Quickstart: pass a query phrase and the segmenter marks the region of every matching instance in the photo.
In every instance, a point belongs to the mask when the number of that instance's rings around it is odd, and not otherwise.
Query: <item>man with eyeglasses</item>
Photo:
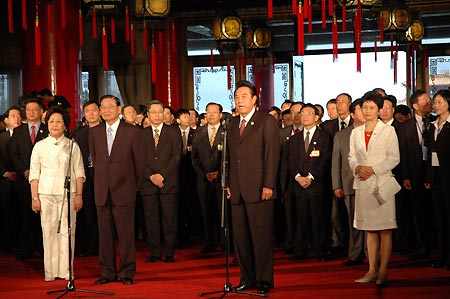
[[[38,99],[32,98],[26,102],[25,111],[27,122],[14,129],[12,137],[11,152],[11,156],[17,176],[17,186],[20,194],[19,196],[21,215],[21,221],[20,246],[21,250],[17,257],[20,260],[25,260],[32,257],[34,249],[38,249],[39,252],[43,253],[42,236],[40,221],[40,215],[32,212],[31,206],[32,200],[30,186],[28,180],[31,154],[34,146],[37,142],[47,137],[48,133],[47,127],[41,123],[41,117],[43,113],[43,105]]]
[[[124,285],[131,285],[136,271],[135,240],[134,227],[136,192],[143,174],[144,150],[141,135],[141,130],[137,127],[120,121],[119,117],[121,110],[120,99],[112,95],[105,95],[100,98],[100,111],[104,122],[90,129],[89,144],[92,163],[94,167],[95,202],[97,210],[99,234],[99,260],[101,275],[99,279],[94,282],[98,284],[103,284],[115,281],[119,277]],[[116,267],[115,230],[118,238],[120,256],[120,264]]]

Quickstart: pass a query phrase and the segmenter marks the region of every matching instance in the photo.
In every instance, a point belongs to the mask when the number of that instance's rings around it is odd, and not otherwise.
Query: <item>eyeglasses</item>
[[[300,112],[300,115],[303,116],[312,116],[316,114],[313,112]]]

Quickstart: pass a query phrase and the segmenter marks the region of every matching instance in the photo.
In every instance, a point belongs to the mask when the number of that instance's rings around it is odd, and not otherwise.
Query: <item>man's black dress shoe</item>
[[[256,286],[258,294],[266,294],[270,292],[270,284],[268,282],[264,281],[257,281],[256,284]]]
[[[158,261],[161,261],[161,257],[155,256],[152,256],[148,257],[148,258],[146,262],[149,263],[154,263]]]
[[[363,264],[363,261],[355,260],[357,261],[353,260],[348,260],[342,263],[343,266],[351,266]]]
[[[167,256],[169,257],[166,257],[164,261],[167,263],[174,263],[175,261],[173,257],[171,256]]]
[[[235,256],[235,258],[233,258],[229,264],[230,265],[237,265],[238,264],[238,260]]]
[[[95,281],[95,284],[105,284],[107,283],[116,281],[118,279],[112,279],[112,280],[105,277],[101,277],[101,278]]]
[[[124,278],[123,277],[122,282],[124,285],[129,285],[133,284],[133,279],[131,278]]]
[[[242,283],[240,284],[236,287],[233,288],[234,291],[242,291],[247,290],[252,288],[247,284],[246,283]]]
[[[290,261],[294,261],[303,260],[308,258],[307,255],[294,255],[290,257],[289,258]]]

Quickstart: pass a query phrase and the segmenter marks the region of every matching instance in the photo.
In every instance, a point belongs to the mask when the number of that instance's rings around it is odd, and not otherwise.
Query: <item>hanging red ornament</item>
[[[126,42],[129,42],[130,40],[130,20],[128,4],[127,4],[125,8],[125,34]]]
[[[273,0],[268,0],[268,18],[271,19],[273,18]]]
[[[104,70],[108,70],[108,47],[107,38],[106,27],[104,18],[103,16],[102,33],[102,65]]]
[[[297,23],[298,29],[297,27],[298,33],[298,55],[303,56],[304,54],[304,20],[303,11],[302,2],[299,2],[297,19]]]
[[[152,30],[152,35],[151,54],[151,73],[152,83],[155,84],[156,84],[156,75],[157,77],[156,68],[156,59],[155,42],[154,33]]]
[[[377,62],[377,39],[378,38],[374,37],[374,52],[375,62]]]
[[[312,8],[311,0],[306,0],[306,2],[309,2],[308,11],[309,18],[308,21],[308,33],[312,33],[313,29],[312,23],[313,19]]]
[[[261,57],[261,74],[264,75],[265,71],[265,62],[264,57]]]
[[[342,32],[346,32],[347,31],[347,27],[346,25],[347,21],[346,12],[346,7],[344,4],[342,7]]]
[[[321,7],[322,17],[322,29],[325,29],[326,27],[326,0],[322,0],[321,3],[322,3]]]
[[[380,12],[380,17],[379,15],[380,22],[379,20],[380,32],[380,43],[383,44],[384,42],[384,31],[383,14],[381,10]]]
[[[393,60],[394,56],[394,42],[393,37],[391,34],[390,41],[390,46],[391,60]]]
[[[146,22],[144,20],[143,27],[143,50],[146,51],[148,50],[147,43],[148,43],[147,30]]]
[[[210,67],[211,71],[213,71],[214,65],[214,61],[213,48],[210,48]]]
[[[39,66],[40,66],[42,62],[41,43],[41,35],[39,21],[38,5],[38,1],[36,1],[36,7],[35,26],[35,51],[36,65]]]
[[[231,61],[227,60],[227,87],[229,91],[231,88],[231,73],[230,62]]]
[[[303,7],[304,19],[309,19],[309,17],[313,17],[309,15],[309,10],[310,0],[304,0]]]
[[[328,0],[328,15],[330,16],[334,16],[334,0]]]
[[[27,17],[26,10],[27,12],[26,4],[26,0],[22,0],[21,2],[22,14],[22,28],[25,30],[27,30]]]
[[[247,68],[246,61],[246,52],[244,47],[242,51],[241,64],[241,73],[245,74],[244,75],[244,80],[246,76],[246,66]]]
[[[333,47],[332,51],[333,57],[333,62],[335,62],[337,60],[338,56],[338,30],[337,19],[335,15],[333,16],[332,33],[332,43]]]
[[[407,47],[407,51],[406,55],[407,61],[407,88],[410,89],[411,89],[411,54],[412,54],[409,47]]]
[[[131,56],[134,56],[135,54],[135,41],[134,37],[135,39],[134,25],[135,24],[131,23],[130,28],[130,44]]]
[[[176,34],[175,20],[173,16],[171,19],[171,47],[172,53],[176,53],[177,51]]]
[[[92,14],[92,33],[93,39],[97,39],[97,20],[96,11],[95,7],[93,7]]]
[[[51,17],[47,17],[47,29],[50,33],[51,29]],[[51,16],[51,3],[47,3],[46,10],[47,8],[47,16]]]
[[[292,0],[292,14],[297,15],[297,0]]]
[[[362,32],[361,28],[362,18],[362,9],[360,0],[357,0],[357,10],[355,18],[356,25],[355,23],[356,36],[355,41],[356,45],[357,63],[357,72],[361,72],[361,52]]]
[[[411,44],[411,56],[412,58],[415,54],[415,41],[413,37]]]
[[[12,34],[14,33],[13,18],[13,7],[12,0],[8,0],[8,25],[9,33]]]
[[[83,20],[82,11],[83,10],[79,9],[78,18],[79,36],[79,40],[80,46],[83,46],[84,44],[84,39],[83,24]]]
[[[114,44],[116,43],[116,28],[115,19],[113,18],[111,18],[111,43]]]
[[[61,25],[63,29],[65,29],[67,24],[66,15],[66,4],[65,0],[61,0]]]
[[[394,68],[393,72],[394,78],[394,85],[398,84],[397,83],[397,56],[396,58],[397,54],[394,54],[394,58],[393,62]]]

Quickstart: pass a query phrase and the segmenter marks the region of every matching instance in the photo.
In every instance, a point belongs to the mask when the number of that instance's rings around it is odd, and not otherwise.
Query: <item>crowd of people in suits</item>
[[[174,110],[157,101],[150,101],[147,106],[121,105],[120,99],[112,95],[104,95],[97,101],[83,104],[83,118],[72,133],[68,133],[70,104],[46,89],[24,101],[23,106],[11,106],[2,117],[5,128],[0,134],[0,196],[2,208],[2,250],[11,254],[15,249],[19,260],[31,258],[35,250],[44,257],[45,280],[68,279],[68,262],[61,254],[67,255],[67,233],[55,238],[55,229],[64,199],[64,185],[61,179],[65,174],[68,151],[74,156],[72,168],[73,218],[75,252],[78,257],[99,255],[100,277],[95,283],[102,284],[120,280],[125,284],[132,284],[136,269],[135,241],[140,238],[149,248],[148,263],[175,262],[175,249],[187,247],[195,230],[200,227],[204,237],[203,254],[219,251],[226,246],[219,216],[225,205],[230,209],[229,229],[237,262],[241,270],[240,284],[234,289],[239,291],[255,288],[262,294],[274,287],[272,239],[293,262],[314,257],[323,262],[335,257],[348,247],[346,266],[360,264],[368,257],[369,270],[357,283],[375,282],[380,285],[386,284],[388,262],[393,248],[413,260],[430,258],[434,247],[437,254],[430,264],[434,267],[450,269],[450,197],[447,191],[450,148],[450,90],[439,90],[431,99],[425,91],[416,91],[405,105],[397,105],[397,99],[378,87],[355,100],[346,92],[327,102],[325,110],[321,105],[287,101],[279,108],[274,106],[266,112],[259,111],[257,91],[249,81],[236,83],[234,116],[223,111],[221,104],[212,102],[206,105],[204,114],[200,115],[193,109]],[[401,185],[401,191],[380,203],[375,194],[380,182],[392,177]],[[224,170],[228,171],[225,191],[221,178]],[[120,261],[117,265],[115,241],[119,243]],[[227,168],[222,165],[223,153],[228,153]],[[321,121],[326,110],[330,120]],[[224,149],[224,136],[229,139]]]

